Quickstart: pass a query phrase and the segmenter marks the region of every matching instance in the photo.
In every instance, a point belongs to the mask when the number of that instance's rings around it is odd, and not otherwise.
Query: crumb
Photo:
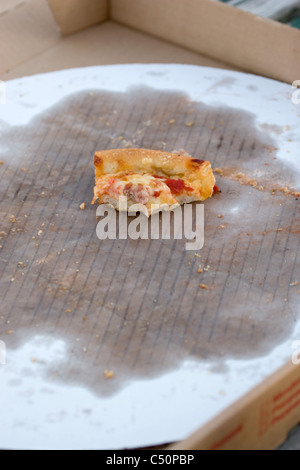
[[[38,232],[38,236],[41,236],[43,232],[44,231],[40,230]]]
[[[0,161],[0,165],[3,165],[4,163],[4,161]]]
[[[217,217],[219,218],[223,218],[223,215],[222,214],[218,214]]]
[[[35,362],[36,364],[37,360],[36,358],[32,358],[31,360],[34,364]]]
[[[221,168],[217,168],[213,170],[215,172],[221,175],[222,177],[223,175],[223,170]]]
[[[15,278],[11,278],[11,282],[14,282],[15,280]]]
[[[214,130],[215,128],[215,126],[213,124],[211,127],[211,130]]]
[[[73,311],[71,309],[67,309],[66,308],[65,313],[70,313]]]
[[[194,121],[190,121],[186,123],[185,124],[186,127],[191,127],[195,124]]]
[[[197,253],[195,253],[194,256],[200,258],[201,258],[201,255]]]
[[[285,131],[289,131],[290,130],[290,126],[288,125],[285,126]]]
[[[291,287],[297,286],[298,285],[298,281],[295,281],[291,283],[288,285]]]
[[[110,370],[105,370],[104,373],[106,379],[109,379],[114,377],[115,376],[114,371]]]
[[[278,228],[277,231],[277,232],[281,232],[283,229],[282,228]]]
[[[218,229],[224,229],[225,227],[225,225],[222,225],[222,224],[218,226]]]
[[[198,273],[202,273],[203,271],[202,267],[201,269],[200,267],[198,270]]]
[[[81,210],[85,210],[86,206],[87,205],[83,202],[83,203],[79,205],[81,206],[79,206]]]
[[[8,330],[7,333],[9,335],[13,334],[14,332],[14,330]]]
[[[169,124],[174,124],[175,123],[175,119],[170,119],[169,122]]]
[[[284,298],[284,301],[287,302],[288,302],[288,298]]]
[[[208,289],[208,286],[205,284],[201,283],[200,286],[202,289]]]
[[[16,219],[14,215],[11,215],[10,220],[13,224],[14,223],[16,222]]]

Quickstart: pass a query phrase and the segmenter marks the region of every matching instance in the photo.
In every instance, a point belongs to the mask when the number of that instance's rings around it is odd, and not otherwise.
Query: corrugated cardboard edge
[[[81,0],[48,0],[55,19],[60,29],[62,35],[66,35],[74,33],[93,25],[98,24],[108,19],[108,0],[84,0],[84,2]]]
[[[296,365],[290,362],[277,371],[232,405],[194,433],[184,440],[168,447],[168,450],[241,450],[267,450],[274,449],[285,440],[289,431],[300,422],[300,364]]]
[[[297,29],[266,19],[255,16],[249,13],[214,0],[152,0],[132,0],[128,1],[120,0],[110,0],[110,13],[111,19],[187,48],[239,67],[247,71],[290,83],[300,78],[300,33]]]

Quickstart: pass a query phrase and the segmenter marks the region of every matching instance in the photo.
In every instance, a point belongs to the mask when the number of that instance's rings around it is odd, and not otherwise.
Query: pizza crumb
[[[224,229],[225,227],[225,225],[222,225],[222,224],[218,226],[218,229]]]
[[[174,124],[175,123],[175,119],[170,119],[169,122],[169,124]]]
[[[205,284],[201,283],[200,286],[202,289],[208,289],[208,286]]]
[[[110,379],[114,377],[115,377],[114,371],[112,370],[104,370],[104,374],[106,379]]]
[[[198,270],[198,273],[202,273],[203,271],[202,267],[201,269],[200,267]]]
[[[222,177],[223,175],[223,170],[220,168],[215,168],[213,171],[221,175]]]
[[[288,285],[291,287],[297,286],[298,285],[298,281],[295,281],[291,283]]]
[[[282,228],[278,228],[277,231],[277,232],[281,232],[283,229]]]
[[[215,126],[213,124],[211,127],[211,130],[214,130],[215,128]]]
[[[79,206],[81,210],[85,210],[86,206],[87,205],[83,202],[83,203],[79,205],[81,206]]]
[[[223,215],[222,214],[218,214],[217,217],[219,218],[223,218]]]
[[[195,253],[194,256],[200,258],[201,258],[201,255],[197,253]]]
[[[185,124],[186,127],[191,127],[195,124],[194,121],[190,121],[186,123]]]
[[[17,222],[16,221],[16,219],[14,215],[11,215],[10,217],[10,221],[13,223]]]
[[[3,165],[4,163],[5,162],[1,160],[0,163],[0,165]]]
[[[65,313],[70,313],[73,311],[71,309],[67,309],[66,308]]]

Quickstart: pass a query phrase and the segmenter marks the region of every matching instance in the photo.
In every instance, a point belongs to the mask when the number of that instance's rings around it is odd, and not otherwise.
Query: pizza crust
[[[151,205],[158,204],[166,208],[194,201],[203,201],[214,194],[215,180],[210,162],[197,159],[187,155],[154,150],[130,148],[128,149],[117,149],[98,151],[94,155],[95,173],[94,203],[98,198],[100,204],[108,203],[119,210],[118,198],[124,195],[128,196],[128,207],[134,203],[145,207],[140,211],[149,216],[152,212]]]

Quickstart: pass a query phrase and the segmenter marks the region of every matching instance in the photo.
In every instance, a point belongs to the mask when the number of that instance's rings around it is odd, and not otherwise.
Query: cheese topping
[[[173,201],[173,195],[178,195],[185,191],[189,193],[193,191],[193,188],[185,184],[185,181],[181,179],[171,179],[155,175],[127,174],[110,175],[106,175],[96,178],[96,183],[94,193],[94,201],[98,198],[105,195],[112,198],[117,198],[122,195],[126,196],[136,203],[147,204],[149,200],[154,198],[156,199],[160,197],[163,192],[164,196]]]

